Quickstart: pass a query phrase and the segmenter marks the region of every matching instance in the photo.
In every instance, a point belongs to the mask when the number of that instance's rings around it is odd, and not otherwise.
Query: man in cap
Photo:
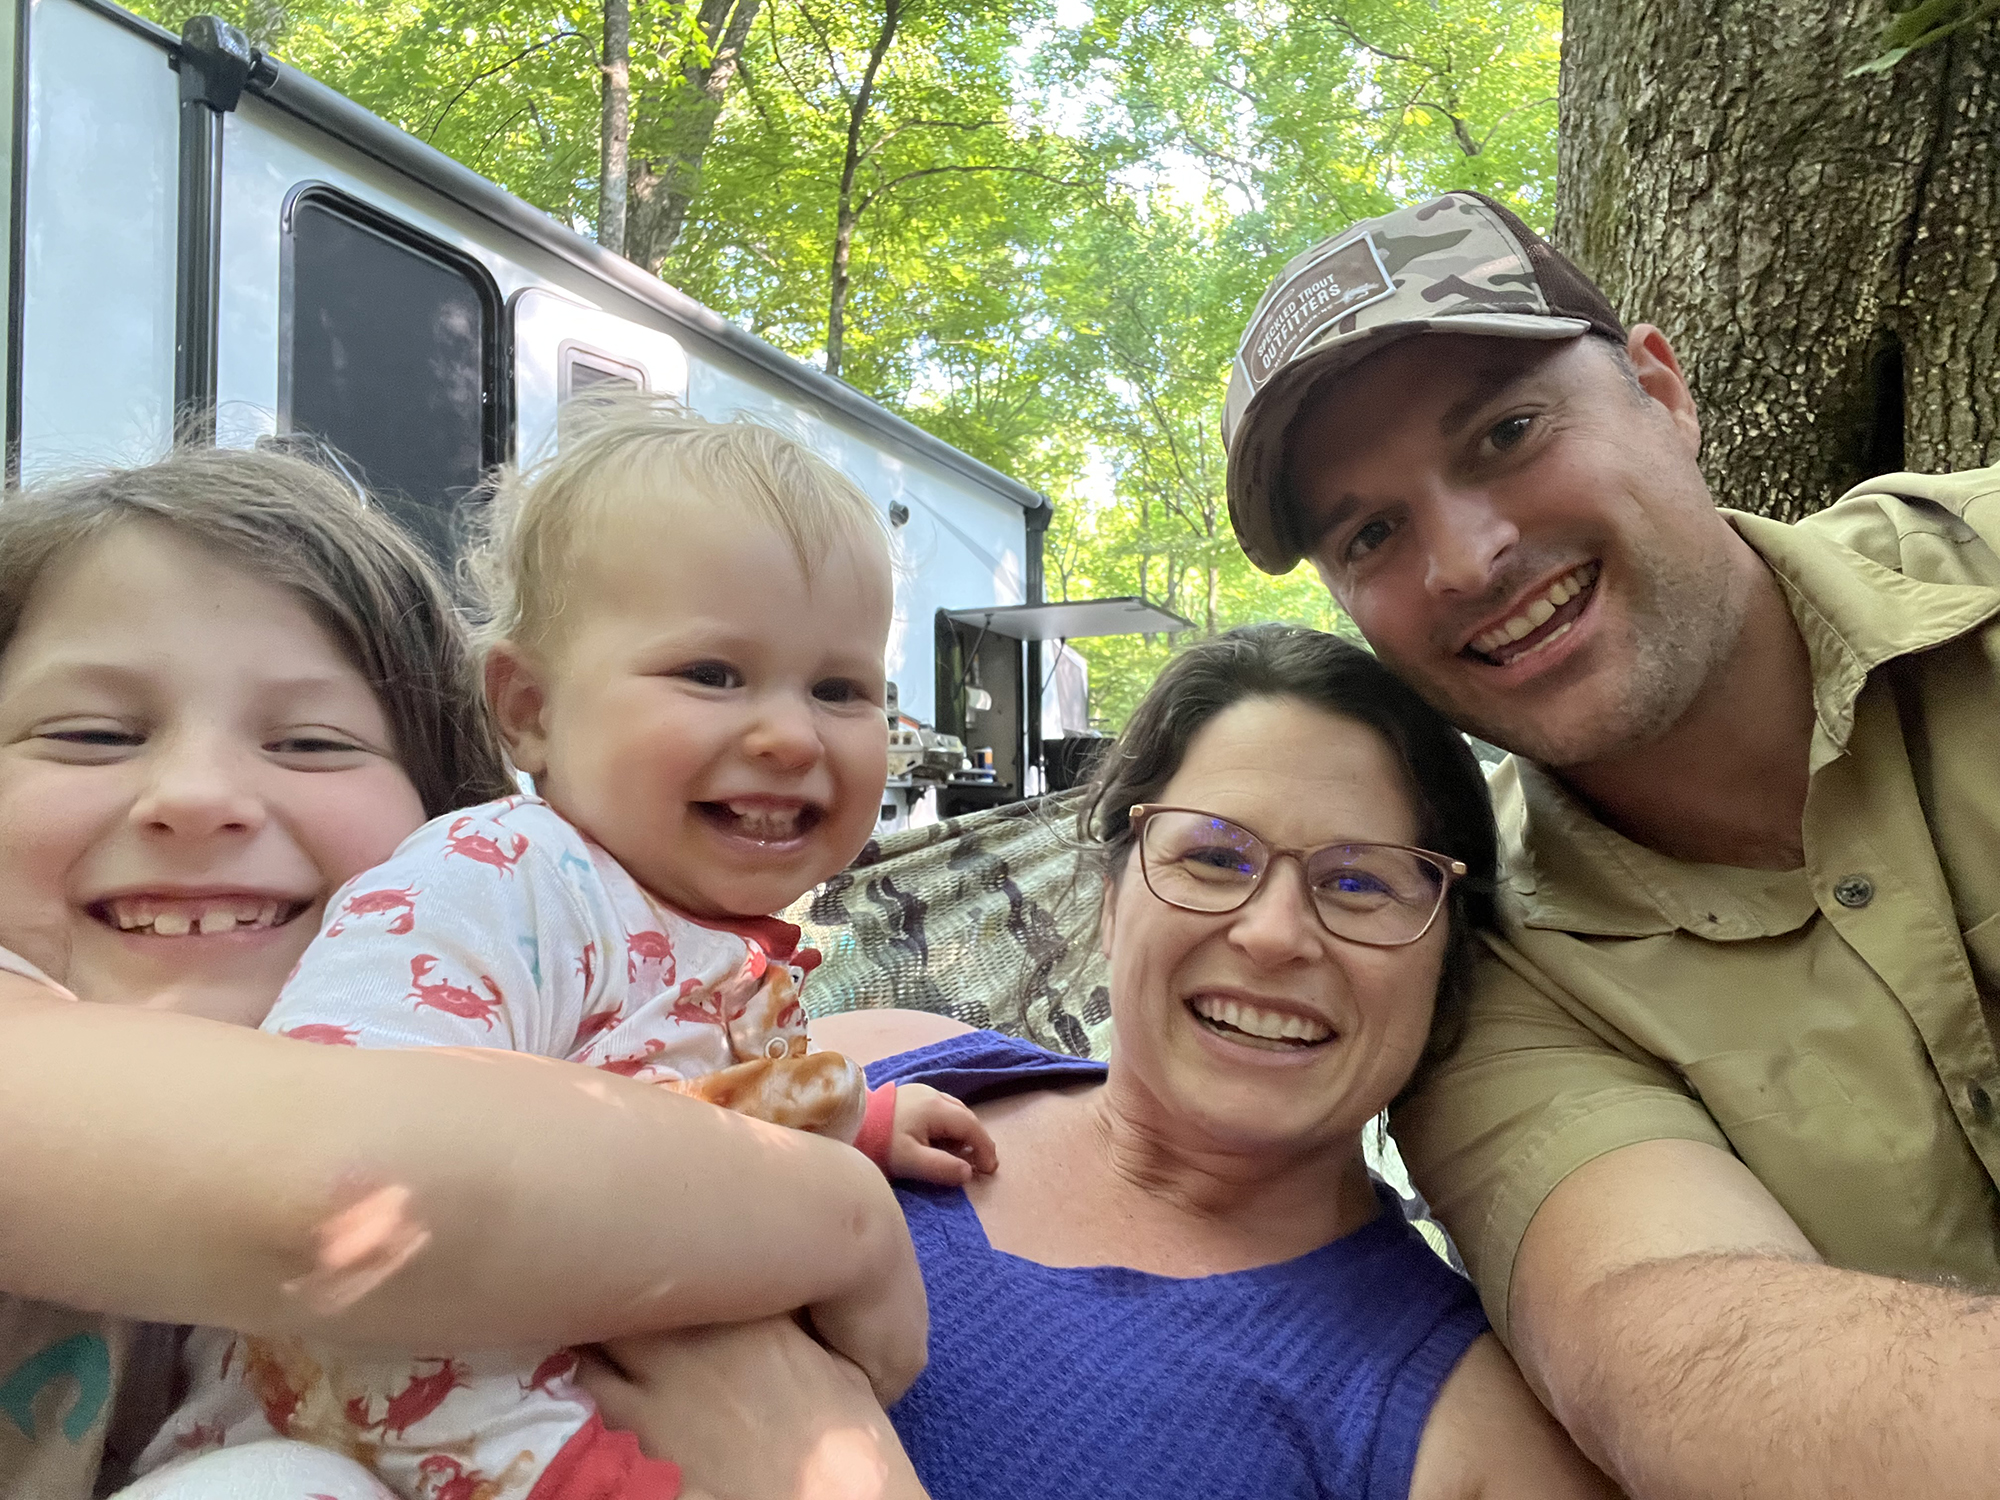
[[[1229,500],[1239,542],[1270,573],[1308,557],[1379,655],[1465,730],[1514,752],[1492,778],[1503,838],[1502,932],[1490,940],[1457,1051],[1394,1120],[1416,1180],[1458,1240],[1498,1331],[1583,1448],[1635,1496],[1976,1496],[2000,1484],[2000,972],[2000,470],[1871,480],[1797,526],[1716,509],[1698,469],[1699,420],[1671,346],[1657,327],[1624,328],[1598,289],[1497,202],[1459,192],[1350,227],[1290,263],[1254,313],[1228,393]]]

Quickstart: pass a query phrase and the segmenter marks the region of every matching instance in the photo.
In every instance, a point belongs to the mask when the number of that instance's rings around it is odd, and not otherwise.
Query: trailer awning
[[[1126,634],[1166,634],[1194,629],[1192,621],[1138,597],[1115,598],[955,610],[945,612],[956,622],[997,635],[1025,641],[1065,640]]]

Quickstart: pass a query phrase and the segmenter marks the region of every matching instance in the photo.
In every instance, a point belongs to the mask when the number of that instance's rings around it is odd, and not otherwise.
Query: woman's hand
[[[578,1378],[597,1402],[608,1425],[633,1431],[647,1455],[679,1463],[692,1493],[720,1500],[924,1500],[924,1491],[861,1370],[813,1341],[791,1318],[775,1318],[749,1323],[620,1340],[585,1358]]]

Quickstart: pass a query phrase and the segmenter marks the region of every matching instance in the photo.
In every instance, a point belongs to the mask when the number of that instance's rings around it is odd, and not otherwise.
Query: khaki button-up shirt
[[[1809,652],[1816,702],[1801,869],[1779,873],[1677,862],[1611,832],[1537,767],[1511,757],[1492,780],[1502,837],[1502,934],[1489,939],[1463,1045],[1393,1124],[1413,1176],[1454,1235],[1503,1338],[1515,1256],[1535,1211],[1566,1174],[1623,1145],[1659,1138],[1696,1139],[1735,1153],[1833,1265],[2000,1287],[2000,1066],[1992,1028],[2000,1016],[2000,468],[1942,477],[1886,475],[1797,526],[1731,513],[1730,521],[1778,577]]]

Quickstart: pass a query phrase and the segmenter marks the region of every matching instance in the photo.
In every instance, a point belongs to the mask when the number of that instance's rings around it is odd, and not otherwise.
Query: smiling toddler
[[[809,1053],[799,989],[818,958],[775,913],[847,865],[872,832],[886,771],[885,652],[893,595],[887,536],[870,501],[800,444],[753,423],[712,424],[650,398],[596,402],[567,412],[558,454],[499,485],[472,566],[489,611],[486,691],[514,759],[536,790],[435,819],[329,903],[328,918],[264,1027],[332,1045],[493,1047],[536,1053],[677,1089],[777,1122],[853,1141],[894,1175],[955,1184],[992,1164],[991,1143],[965,1106],[925,1088],[867,1094],[858,1068],[837,1054]],[[260,1444],[277,1494],[289,1449],[306,1443],[356,1458],[404,1497],[476,1491],[484,1500],[677,1493],[674,1467],[638,1458],[624,1434],[607,1435],[563,1350],[362,1355],[211,1330],[190,1345],[196,1395],[153,1446],[154,1494],[202,1494],[203,1449]],[[756,1205],[717,1233],[757,1234]]]

